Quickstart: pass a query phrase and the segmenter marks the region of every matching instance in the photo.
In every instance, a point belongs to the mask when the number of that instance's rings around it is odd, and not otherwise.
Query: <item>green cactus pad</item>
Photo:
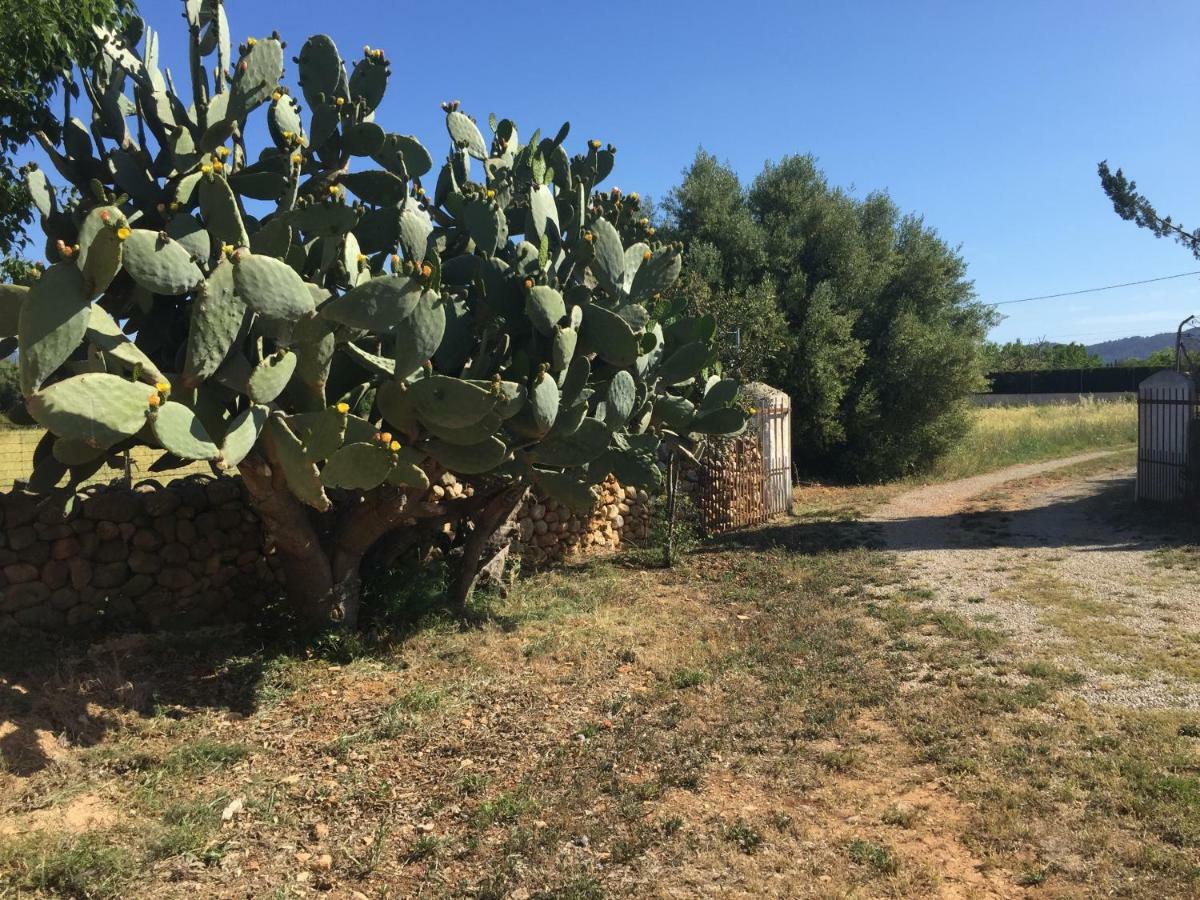
[[[530,187],[529,212],[532,235],[538,240],[548,236],[557,242],[560,232],[556,201],[553,194],[548,186],[540,184]]]
[[[533,450],[533,459],[536,464],[558,468],[572,468],[586,465],[598,457],[607,449],[611,436],[610,428],[606,423],[590,417],[585,417],[571,433],[558,434],[553,431]]]
[[[655,400],[653,410],[653,421],[679,433],[685,433],[694,416],[695,406],[688,400],[667,395],[662,396]]]
[[[289,149],[293,143],[286,135],[291,135],[292,139],[303,138],[304,134],[300,106],[297,100],[288,94],[282,94],[278,100],[273,102],[270,108],[267,119],[269,131],[275,144],[284,149]]]
[[[445,333],[446,319],[445,307],[438,295],[430,291],[423,291],[410,315],[395,328],[395,373],[400,377],[406,377],[432,358],[438,349]]]
[[[91,210],[80,225],[78,235],[76,240],[80,247],[78,262],[81,269],[85,268],[88,255],[93,241],[101,231],[123,227],[128,227],[128,221],[126,217],[116,206],[99,206]]]
[[[87,465],[106,455],[107,448],[95,448],[80,440],[72,438],[56,438],[52,448],[53,458],[63,465],[69,467]]]
[[[708,412],[731,404],[736,400],[740,385],[736,379],[726,379],[715,379],[708,385],[700,406],[700,412]]]
[[[277,259],[240,250],[234,257],[234,288],[237,295],[248,308],[270,319],[293,320],[311,315],[315,309],[314,298],[308,286],[291,267]]]
[[[89,310],[89,316],[86,334],[86,340],[99,350],[118,360],[130,371],[140,371],[144,380],[151,384],[169,381],[149,356],[124,333],[115,319],[99,305],[92,305]]]
[[[692,379],[707,365],[712,354],[707,342],[695,341],[684,345],[665,358],[654,373],[666,384],[677,384]]]
[[[185,385],[197,383],[213,375],[222,364],[241,329],[247,314],[246,304],[235,293],[233,263],[223,258],[192,301],[183,373]]]
[[[439,426],[431,422],[425,422],[427,430],[435,437],[449,443],[461,446],[468,446],[480,443],[499,431],[503,423],[502,418],[493,411],[487,414],[477,422],[462,428],[450,428]]]
[[[583,339],[587,348],[597,353],[602,360],[616,367],[624,368],[634,364],[638,358],[640,349],[638,338],[627,322],[611,310],[593,303],[584,308]]]
[[[557,290],[543,285],[536,285],[528,291],[526,298],[526,312],[535,328],[541,333],[548,336],[553,335],[555,327],[566,315],[566,307],[562,296]]]
[[[0,338],[9,338],[18,335],[20,311],[25,298],[29,292],[29,287],[10,284],[0,284]]]
[[[18,323],[18,337],[20,348],[18,360],[22,394],[29,395],[34,391],[75,352],[84,338],[89,320],[89,298],[86,292],[83,275],[73,263],[62,262],[49,267],[34,284],[22,303]]]
[[[373,57],[366,57],[354,65],[349,81],[349,94],[354,101],[362,100],[368,111],[373,111],[378,107],[384,96],[387,87],[389,66],[386,61]]]
[[[682,266],[682,254],[673,248],[661,249],[654,253],[651,259],[642,263],[633,279],[629,292],[631,299],[637,301],[648,299],[670,287],[679,277]]]
[[[555,423],[560,405],[560,392],[555,380],[547,375],[533,378],[529,391],[529,399],[523,414],[528,412],[528,422],[532,427],[533,434],[539,437],[546,434]]]
[[[419,426],[415,404],[406,384],[390,381],[381,385],[376,395],[376,404],[386,423],[395,430],[411,436],[417,434]]]
[[[365,202],[378,206],[394,206],[404,201],[407,195],[407,183],[396,175],[384,170],[367,170],[343,175],[338,179],[340,183]]]
[[[482,160],[487,159],[487,149],[481,133],[474,121],[463,112],[456,110],[452,110],[447,113],[446,121],[447,129],[455,146],[463,148],[475,159]]]
[[[271,452],[273,459],[283,471],[289,488],[296,497],[308,505],[323,512],[330,508],[330,502],[324,491],[316,465],[307,457],[303,445],[279,415],[269,417],[263,431],[263,436]]]
[[[142,229],[134,229],[128,236],[122,249],[122,260],[125,271],[141,286],[154,293],[173,296],[187,293],[203,280],[203,275],[188,250],[165,234]]]
[[[224,179],[214,175],[202,176],[198,183],[199,205],[206,227],[214,242],[220,245],[229,245],[242,248],[250,243],[237,201],[229,185]]]
[[[312,415],[311,425],[301,437],[308,457],[316,462],[328,459],[342,447],[347,429],[348,415],[342,412],[336,407],[330,407]]]
[[[559,327],[554,330],[552,349],[552,357],[551,372],[560,373],[567,369],[574,356],[578,340],[578,332],[572,327],[563,328]]]
[[[352,343],[348,342],[341,345],[342,350],[358,363],[368,370],[374,373],[391,377],[395,375],[395,361],[369,352]]]
[[[331,98],[337,90],[344,71],[342,60],[335,44],[328,35],[321,34],[310,37],[303,46],[298,57],[299,77],[306,101],[310,107],[314,107],[324,99]]]
[[[638,487],[654,493],[661,491],[664,480],[662,472],[657,464],[653,453],[632,449],[626,450],[610,449],[589,466],[589,472],[595,475],[601,472],[612,475],[622,485]]]
[[[221,451],[222,467],[235,468],[246,458],[255,445],[270,415],[270,410],[264,406],[250,406],[231,420],[226,431]]]
[[[507,217],[495,202],[484,199],[474,198],[463,204],[462,220],[479,250],[490,256],[507,242],[508,234]]]
[[[270,99],[283,74],[283,50],[280,42],[272,38],[257,40],[236,64],[229,103],[230,114],[236,119],[241,120],[263,103]]]
[[[56,209],[55,195],[42,169],[32,168],[25,173],[25,183],[35,207],[42,218],[49,218]]]
[[[427,473],[420,467],[426,458],[426,454],[414,448],[402,448],[395,456],[395,464],[388,476],[388,482],[395,485],[413,487],[423,490],[429,489],[430,483]]]
[[[33,419],[57,436],[77,440],[97,448],[107,448],[136,433],[145,425],[149,405],[148,398],[157,393],[145,384],[132,382],[115,375],[104,373],[90,373],[72,377],[56,383],[28,397],[26,406]]]
[[[462,475],[481,474],[493,470],[503,462],[508,453],[508,449],[504,442],[496,437],[491,437],[481,443],[469,446],[460,446],[436,439],[429,442],[424,448],[431,457],[449,471]]]
[[[577,514],[588,514],[595,508],[598,496],[595,488],[571,474],[535,471],[534,476],[535,484],[546,497],[564,505]]]
[[[386,480],[394,463],[391,452],[377,443],[352,443],[344,446],[331,456],[321,472],[321,481],[327,487],[351,490],[369,490],[378,486]]]
[[[207,266],[212,250],[211,237],[201,224],[192,215],[185,213],[179,213],[171,218],[167,223],[165,229],[166,233],[183,246],[195,260]]]
[[[433,231],[433,226],[428,214],[417,207],[415,202],[410,199],[400,213],[399,226],[399,243],[407,260],[419,262],[425,259],[430,236]]]
[[[585,356],[577,355],[571,362],[561,381],[561,402],[566,405],[570,405],[574,403],[586,386],[591,374],[591,363]]]
[[[404,276],[393,275],[373,279],[322,306],[319,314],[330,321],[356,328],[366,329],[376,333],[386,332],[394,328],[412,315],[422,294],[422,286],[417,280]]]
[[[336,346],[336,340],[331,323],[317,315],[299,321],[294,328],[292,348],[297,356],[296,380],[306,387],[317,405],[323,406],[325,402],[325,388]]]
[[[742,431],[746,427],[747,417],[746,412],[734,407],[724,407],[710,410],[699,415],[686,427],[689,432],[710,435],[734,436]]]
[[[604,420],[610,430],[615,430],[625,425],[632,413],[637,400],[637,387],[633,377],[628,371],[622,370],[616,373],[610,382],[606,398],[605,415]]]
[[[193,411],[181,403],[169,401],[163,403],[150,418],[151,428],[155,437],[165,450],[181,458],[191,460],[216,460],[220,455],[220,450],[210,437],[199,419]]]
[[[263,359],[254,369],[248,380],[248,395],[253,402],[260,404],[270,403],[281,394],[294,374],[297,363],[296,353],[288,351],[281,354],[276,354]]]
[[[516,415],[524,406],[527,401],[528,393],[525,386],[515,382],[501,381],[499,387],[499,397],[495,411],[501,418],[506,420]]]
[[[293,242],[293,229],[281,218],[272,218],[269,222],[257,230],[250,238],[250,248],[252,253],[274,257],[280,259],[286,259]]]
[[[425,421],[449,428],[462,428],[477,423],[495,408],[499,399],[499,395],[463,380],[442,375],[433,375],[415,381],[408,386],[408,393],[419,417]]]
[[[411,178],[420,178],[427,174],[433,167],[432,157],[416,137],[389,133],[378,151],[372,154],[373,159],[379,164],[393,173]]]
[[[593,236],[594,257],[590,266],[604,290],[616,299],[623,295],[625,264],[624,251],[619,234],[614,226],[602,217],[597,219],[588,226]]]
[[[104,228],[95,234],[91,241],[86,259],[80,253],[80,266],[84,276],[85,291],[91,298],[105,292],[122,266],[123,244],[114,228]]]

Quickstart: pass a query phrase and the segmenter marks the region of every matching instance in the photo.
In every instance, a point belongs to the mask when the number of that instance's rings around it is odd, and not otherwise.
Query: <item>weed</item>
[[[11,885],[19,891],[26,890],[39,891],[55,896],[89,898],[121,897],[121,886],[133,873],[134,861],[126,849],[108,844],[99,835],[87,834],[77,838],[38,836],[0,846],[0,875],[6,870],[16,873]]]
[[[672,687],[678,689],[685,689],[699,686],[704,683],[707,677],[706,671],[699,669],[683,668],[672,673],[669,680]]]
[[[749,854],[754,852],[764,841],[762,833],[756,828],[741,820],[721,826],[721,835],[725,840],[734,844],[743,852]]]
[[[853,862],[868,868],[881,875],[889,875],[894,874],[897,868],[897,862],[892,852],[887,848],[869,841],[856,838],[847,845],[847,854]]]

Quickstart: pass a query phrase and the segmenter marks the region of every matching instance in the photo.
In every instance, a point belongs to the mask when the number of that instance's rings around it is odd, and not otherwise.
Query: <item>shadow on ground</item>
[[[217,708],[247,714],[256,708],[259,682],[273,654],[253,645],[246,632],[228,628],[199,630],[182,634],[118,634],[93,642],[60,640],[24,633],[0,654],[0,768],[19,776],[29,776],[54,761],[60,735],[75,746],[95,746],[117,725],[121,714],[185,716],[192,710]]]
[[[885,524],[869,521],[839,521],[795,517],[749,530],[722,534],[705,543],[709,550],[780,548],[800,553],[818,553],[847,549],[933,550],[963,548],[1061,548],[1089,552],[1099,550],[1142,551],[1200,543],[1200,523],[1196,514],[1183,510],[1133,502],[1133,478],[1102,480],[1094,492],[1062,499],[1027,509],[1009,510],[980,508],[967,512],[891,519]]]

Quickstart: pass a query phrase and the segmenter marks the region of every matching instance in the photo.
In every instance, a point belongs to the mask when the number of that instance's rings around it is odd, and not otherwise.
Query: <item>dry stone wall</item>
[[[621,486],[611,475],[600,487],[599,503],[590,516],[574,514],[564,505],[531,495],[517,513],[518,537],[511,550],[526,563],[539,566],[552,564],[574,554],[616,550],[623,543],[644,540],[649,534],[651,512],[650,498],[646,491],[629,486]]]
[[[165,484],[146,480],[131,489],[113,485],[88,487],[70,514],[39,504],[40,497],[20,490],[0,495],[0,633],[22,627],[48,631],[87,631],[119,627],[169,629],[252,619],[280,592],[281,577],[275,557],[264,548],[262,528],[247,499],[240,478],[194,475]],[[591,516],[580,517],[551,502],[530,497],[520,514],[521,538],[513,550],[527,562],[540,566],[557,562],[569,553],[612,550],[626,540],[644,538],[648,532],[649,496],[609,479],[602,487],[599,505]],[[472,489],[448,475],[431,487],[424,503],[441,503],[471,496]]]
[[[195,476],[163,485],[147,481],[131,489],[100,486],[89,488],[69,515],[50,507],[38,508],[38,497],[21,491],[0,496],[0,630],[20,626],[52,631],[132,624],[142,627],[179,627],[248,618],[277,593],[277,574],[271,559],[263,554],[261,526],[247,503],[240,479]]]

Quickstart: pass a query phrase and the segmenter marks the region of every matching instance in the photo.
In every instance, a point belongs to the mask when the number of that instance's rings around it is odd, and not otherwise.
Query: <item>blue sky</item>
[[[619,147],[612,184],[658,197],[668,190],[701,144],[750,180],[766,160],[797,152],[813,152],[833,182],[863,193],[880,187],[962,249],[981,300],[998,301],[1200,270],[1188,251],[1117,219],[1098,185],[1094,167],[1101,158],[1124,167],[1147,193],[1191,228],[1200,222],[1200,182],[1194,170],[1199,134],[1200,4],[1184,0],[1067,2],[1055,0],[800,3],[654,2],[451,4],[364,0],[266,2],[227,0],[235,41],[278,29],[288,43],[289,62],[309,33],[326,30],[351,62],[366,44],[385,48],[393,62],[393,78],[379,119],[391,130],[417,134],[438,156],[447,141],[438,104],[454,97],[483,124],[492,111],[516,120],[524,136],[572,121],[571,150],[594,136]],[[1189,312],[1200,313],[1199,276],[1117,291],[1011,306],[992,337],[1096,340],[1172,329]],[[141,0],[142,13],[163,32],[164,58],[183,79],[184,29],[177,0]]]

